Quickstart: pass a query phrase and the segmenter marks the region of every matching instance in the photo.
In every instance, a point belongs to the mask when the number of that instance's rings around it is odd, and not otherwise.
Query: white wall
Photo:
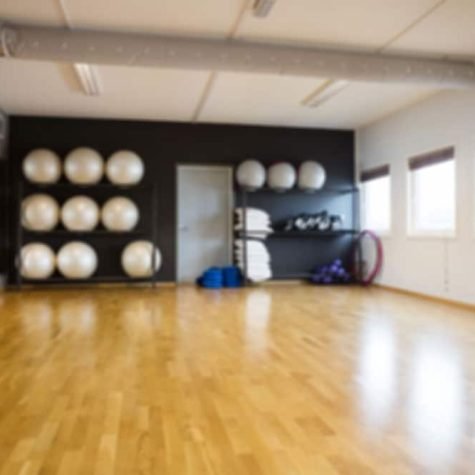
[[[383,284],[390,286],[468,303],[475,304],[475,95],[475,91],[463,92],[446,92],[433,97],[357,131],[357,158],[359,167],[364,169],[387,163],[391,165],[392,191],[392,233],[384,240],[385,258],[384,268],[379,280]],[[451,145],[456,145],[457,189],[457,233],[455,239],[415,238],[407,237],[407,159],[411,156]]]

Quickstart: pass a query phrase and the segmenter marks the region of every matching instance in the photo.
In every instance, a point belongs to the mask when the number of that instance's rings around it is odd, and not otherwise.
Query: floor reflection
[[[268,329],[272,308],[272,300],[271,295],[265,290],[261,289],[257,289],[249,292],[246,298],[244,318],[245,327],[244,328],[244,334],[246,349],[249,354],[253,356],[262,356],[266,353],[268,346]]]
[[[360,365],[358,375],[358,380],[361,389],[360,398],[361,409],[367,426],[371,428],[382,428],[388,424],[395,408],[398,388],[396,356],[397,350],[393,325],[388,320],[373,318],[365,322],[362,335]]]
[[[73,332],[78,336],[86,336],[91,335],[94,331],[96,326],[97,312],[96,303],[93,299],[87,298],[67,298],[60,301],[57,308],[57,318],[61,330],[65,332]]]
[[[451,462],[464,432],[464,418],[465,414],[463,373],[461,359],[457,349],[443,338],[427,337],[418,343],[414,351],[412,368],[409,384],[411,389],[409,395],[408,420],[409,430],[415,446],[420,453],[425,455],[425,461],[437,466]]]
[[[18,311],[24,332],[29,333],[33,331],[37,332],[39,331],[48,336],[50,332],[54,317],[54,308],[49,299],[42,297],[36,297],[32,298],[30,297],[20,301],[18,304]]]

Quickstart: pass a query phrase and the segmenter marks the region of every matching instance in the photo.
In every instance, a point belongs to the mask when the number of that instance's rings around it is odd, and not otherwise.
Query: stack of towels
[[[240,231],[244,231],[244,218],[246,218],[246,236],[258,239],[265,239],[267,235],[273,232],[271,225],[270,215],[266,211],[256,208],[235,208],[236,219],[235,230]]]
[[[247,240],[237,239],[235,242],[235,252],[237,264],[244,272],[244,265],[245,259],[244,246],[247,245],[246,255],[247,257],[247,278],[253,282],[260,282],[270,279],[272,275],[270,264],[271,261],[269,253],[265,245],[261,241],[255,240]]]
[[[235,253],[237,264],[244,271],[245,257],[246,254],[247,274],[247,278],[253,282],[261,282],[272,278],[270,255],[263,241],[268,235],[273,232],[269,214],[262,210],[256,208],[236,209],[236,222],[235,229],[244,232],[244,218],[246,218],[246,232],[242,239],[235,240]],[[246,252],[243,250],[246,245]]]

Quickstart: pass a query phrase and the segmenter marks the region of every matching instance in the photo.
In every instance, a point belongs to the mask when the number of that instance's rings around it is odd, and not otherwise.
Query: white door
[[[221,266],[230,265],[232,258],[232,171],[230,167],[207,166],[179,166],[177,187],[178,201],[177,234],[178,238],[177,261],[177,276],[179,282],[193,282],[206,269],[212,266]]]

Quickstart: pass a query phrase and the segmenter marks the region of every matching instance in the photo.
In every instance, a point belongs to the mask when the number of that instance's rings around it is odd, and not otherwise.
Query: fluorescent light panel
[[[310,95],[302,101],[302,105],[312,108],[316,108],[333,97],[339,93],[349,85],[349,81],[345,80],[337,80],[329,79]]]
[[[85,93],[90,96],[96,96],[100,95],[101,91],[100,81],[99,80],[96,69],[92,66],[88,64],[84,63],[75,63],[74,68],[78,77],[82,87]]]
[[[259,18],[264,18],[268,16],[273,7],[276,2],[276,0],[255,0],[254,6],[253,9],[254,16],[258,17]]]

